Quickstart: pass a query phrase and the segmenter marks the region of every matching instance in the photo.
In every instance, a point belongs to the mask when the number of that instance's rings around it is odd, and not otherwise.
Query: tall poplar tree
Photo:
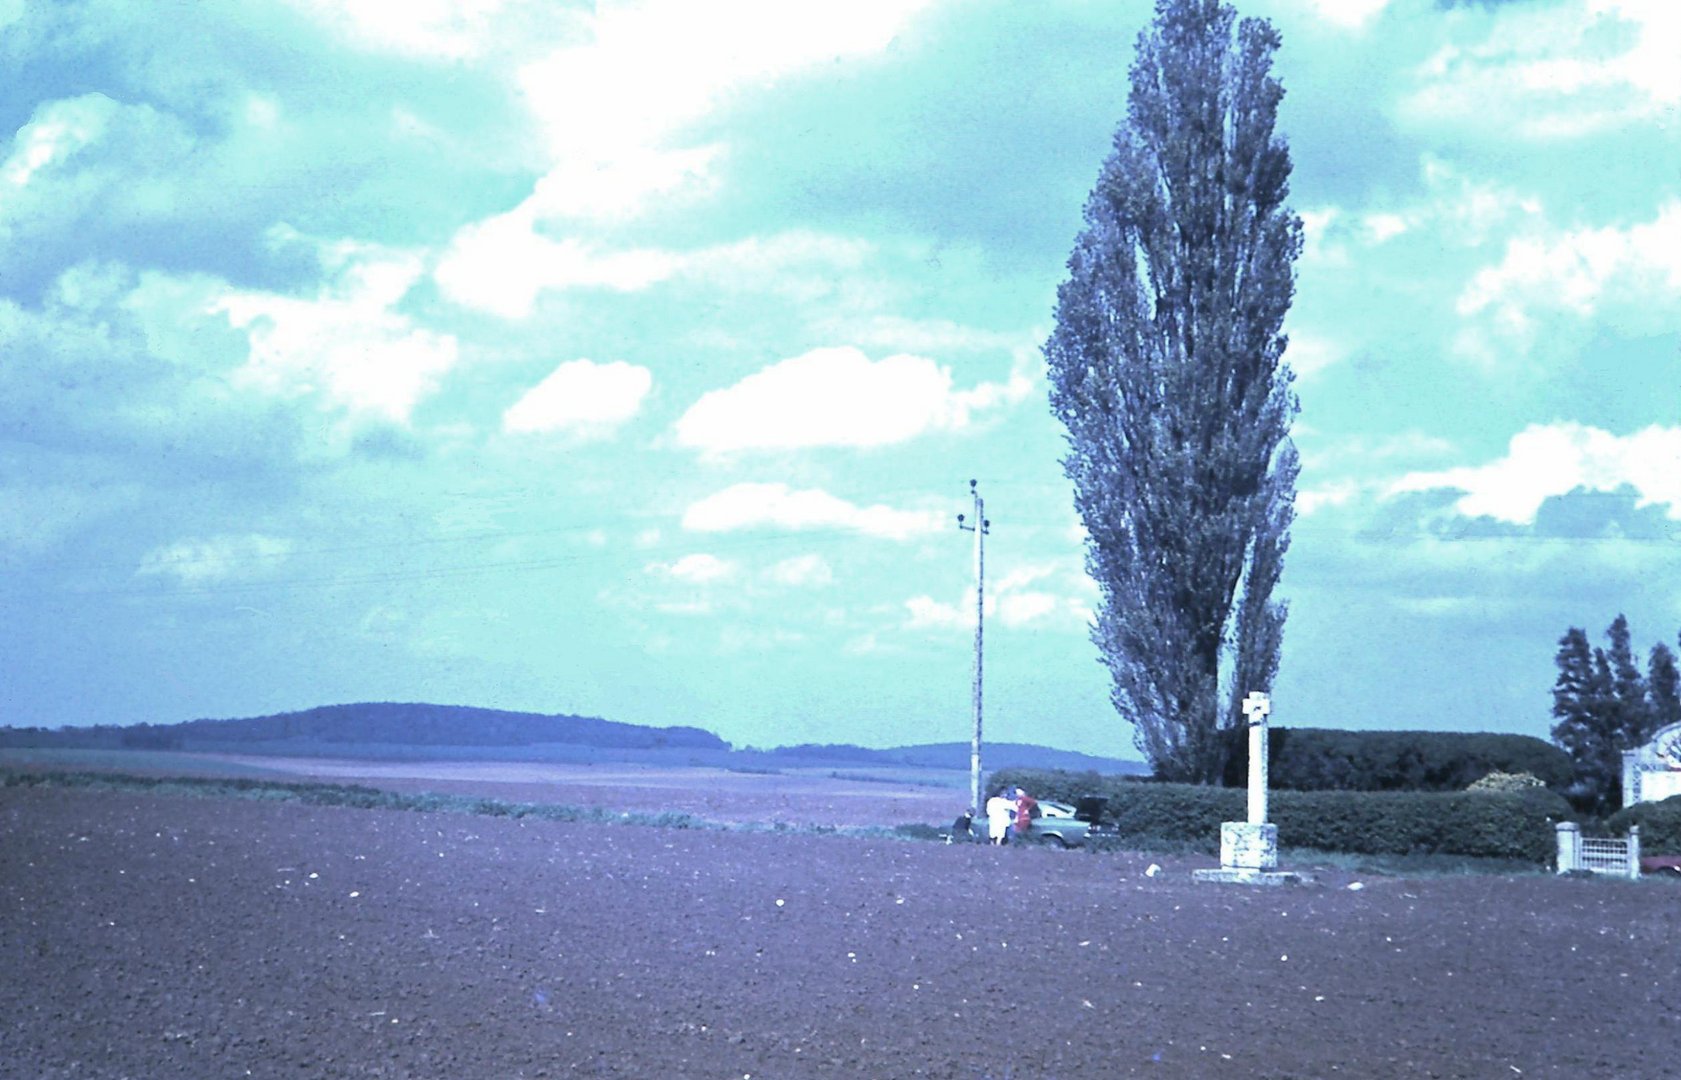
[[[1270,68],[1281,37],[1266,20],[1243,19],[1220,0],[1157,0],[1153,22],[1137,40],[1127,113],[1085,208],[1085,226],[1068,261],[1069,277],[1059,289],[1055,329],[1045,347],[1053,410],[1067,429],[1069,451],[1063,463],[1088,534],[1087,566],[1101,593],[1092,637],[1112,678],[1111,699],[1160,777],[1202,783],[1218,782],[1227,750],[1220,729],[1241,723],[1238,703],[1248,691],[1268,690],[1276,671],[1287,605],[1272,598],[1288,545],[1298,464],[1287,430],[1296,410],[1281,327],[1294,294],[1294,264],[1301,248],[1301,221],[1286,206],[1291,163],[1287,144],[1273,129],[1284,90]]]
[[[1681,670],[1678,670],[1676,656],[1665,643],[1659,642],[1650,649],[1647,680],[1648,703],[1651,715],[1649,737],[1659,729],[1681,721]]]
[[[1576,768],[1572,797],[1603,813],[1616,809],[1620,799],[1620,749],[1617,729],[1618,707],[1612,667],[1604,651],[1591,646],[1584,630],[1571,626],[1559,641],[1555,661],[1559,673],[1553,690],[1554,742],[1572,756]]]

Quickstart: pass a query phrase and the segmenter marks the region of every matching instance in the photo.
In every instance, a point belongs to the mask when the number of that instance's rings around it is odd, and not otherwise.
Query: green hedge
[[[1269,787],[1279,790],[1410,791],[1460,791],[1492,772],[1533,774],[1551,788],[1562,790],[1572,782],[1574,768],[1566,752],[1534,736],[1511,734],[1417,731],[1351,731],[1331,729],[1273,727],[1268,730]],[[1246,729],[1230,731],[1230,751],[1224,782],[1234,787],[1245,783],[1248,765]]]
[[[1622,810],[1611,816],[1605,823],[1607,832],[1613,836],[1624,836],[1631,825],[1639,825],[1642,855],[1681,855],[1681,794],[1658,802],[1643,802]]]
[[[1444,854],[1548,862],[1556,856],[1555,822],[1571,817],[1568,803],[1554,791],[1535,789],[1522,792],[1412,792],[1276,791],[1269,794],[1269,817],[1278,827],[1281,846],[1357,854]],[[1156,844],[1187,845],[1217,852],[1221,822],[1245,819],[1246,793],[1241,789],[1143,782],[1117,776],[1049,770],[1006,769],[993,773],[989,789],[1020,785],[1036,797],[1068,802],[1087,794],[1108,798],[1105,814],[1125,839]]]

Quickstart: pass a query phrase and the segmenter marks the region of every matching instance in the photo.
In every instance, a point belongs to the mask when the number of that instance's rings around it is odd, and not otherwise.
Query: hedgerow
[[[1536,737],[1516,734],[1419,731],[1355,731],[1331,729],[1273,727],[1268,730],[1269,787],[1282,790],[1459,791],[1492,772],[1530,773],[1555,790],[1567,788],[1575,773],[1568,753]],[[1228,732],[1229,754],[1224,783],[1233,786],[1244,784],[1248,768],[1247,735],[1242,728]]]
[[[1554,824],[1570,816],[1569,804],[1557,793],[1539,788],[1515,792],[1420,792],[1276,791],[1269,793],[1269,818],[1278,828],[1282,846],[1374,855],[1443,854],[1548,862],[1556,852]],[[1220,823],[1245,819],[1246,790],[1147,782],[1116,776],[1048,770],[1005,769],[992,774],[990,788],[1022,786],[1037,798],[1071,802],[1087,794],[1106,798],[1105,815],[1123,838],[1148,844],[1189,845],[1211,852],[1218,849]]]

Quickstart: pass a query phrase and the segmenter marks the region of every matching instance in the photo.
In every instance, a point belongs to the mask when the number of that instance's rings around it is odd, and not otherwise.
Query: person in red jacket
[[[1017,787],[1015,793],[1016,797],[1014,838],[1023,842],[1027,841],[1032,825],[1032,820],[1038,804],[1023,788]]]

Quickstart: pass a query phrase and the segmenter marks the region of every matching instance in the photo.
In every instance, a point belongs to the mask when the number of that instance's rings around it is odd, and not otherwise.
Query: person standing
[[[993,845],[1002,845],[1005,841],[1006,833],[1011,823],[1015,810],[1013,802],[1003,791],[999,792],[987,800],[986,807],[989,839]]]
[[[1037,802],[1022,787],[1017,787],[1015,791],[1014,814],[1014,837],[1025,842],[1032,827],[1032,820],[1038,806]]]

